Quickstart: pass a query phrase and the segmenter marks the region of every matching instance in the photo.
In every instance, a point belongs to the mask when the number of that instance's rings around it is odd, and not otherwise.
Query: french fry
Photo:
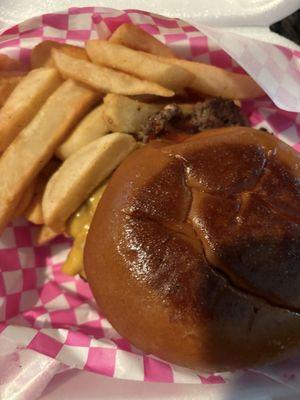
[[[19,77],[23,77],[27,75],[28,71],[22,70],[5,70],[1,71],[0,69],[0,78],[8,78]]]
[[[44,168],[36,179],[36,183],[34,192],[30,202],[24,209],[24,215],[27,220],[35,224],[43,224],[44,220],[42,212],[42,200],[45,188],[48,181],[61,164],[59,160],[53,159],[48,162],[48,163]]]
[[[259,97],[265,94],[264,92],[251,77],[241,74],[233,73],[220,68],[205,64],[175,58],[173,54],[166,61],[173,65],[177,65],[182,67],[194,74],[196,78],[192,82],[189,87],[205,95],[214,96],[218,96],[231,99],[242,99]],[[110,42],[122,44],[133,49],[151,52],[144,47],[148,41],[146,37],[154,39],[153,37],[145,32],[141,33],[139,28],[129,24],[123,24],[115,31],[110,39]],[[168,57],[167,55],[159,54],[163,57]],[[122,37],[123,33],[124,39]]]
[[[52,49],[56,48],[68,55],[81,59],[88,60],[88,57],[85,49],[81,47],[63,43],[61,43],[49,40],[47,40],[40,43],[34,47],[31,53],[31,64],[32,68],[47,67],[53,67],[54,65],[51,54]]]
[[[139,50],[162,57],[166,57],[170,58],[175,56],[174,55],[170,48],[164,44],[142,29],[135,25],[128,23],[124,23],[115,30],[109,40],[110,42],[128,47],[135,50]]]
[[[86,48],[88,55],[93,62],[99,65],[103,65],[107,67],[113,68],[145,80],[156,83],[162,86],[177,92],[179,92],[193,82],[194,77],[193,73],[180,66],[166,63],[164,58],[131,49],[124,46],[99,39],[100,40],[90,40],[86,42]]]
[[[16,208],[14,215],[14,217],[18,217],[22,215],[24,215],[23,214],[30,203],[31,202],[34,195],[36,188],[37,182],[35,179],[29,186],[24,193]]]
[[[55,230],[60,230],[70,216],[86,199],[89,195],[103,180],[107,178],[125,157],[136,148],[136,143],[132,136],[120,133],[112,133],[104,136],[90,143],[69,157],[52,177],[47,184],[42,203],[42,207],[45,223]]]
[[[13,59],[5,54],[0,54],[0,70],[1,72],[6,71],[16,71],[20,72],[21,71],[25,71],[28,69],[26,65],[21,62],[21,61]]]
[[[50,159],[58,147],[64,140],[78,120],[85,114],[95,101],[96,95],[93,91],[69,79],[61,85],[47,100],[29,124],[20,133],[13,143],[9,146],[0,159],[0,232],[3,230],[13,215],[17,205],[23,194],[26,189],[36,177]]]
[[[3,152],[19,133],[30,121],[46,100],[57,88],[61,82],[59,75],[55,69],[45,68],[30,71],[27,76],[23,78],[13,91],[0,111],[0,153]]]
[[[171,58],[167,60],[170,64],[180,66],[194,74],[195,78],[189,85],[189,87],[205,95],[216,97],[221,97],[231,99],[243,99],[259,97],[265,94],[263,90],[259,86],[250,76],[231,72],[211,65],[180,59]]]
[[[110,130],[127,133],[136,133],[140,132],[142,127],[146,122],[150,116],[159,111],[166,105],[162,103],[145,103],[125,96],[113,94],[107,94],[104,99],[104,118]],[[195,104],[189,103],[179,103],[178,105],[184,115],[192,114]]]
[[[97,107],[84,117],[84,119],[76,126],[74,130],[63,144],[57,149],[56,154],[57,157],[63,160],[68,158],[72,154],[77,151],[82,147],[94,140],[104,135],[110,131],[110,130],[104,118],[104,104]]]
[[[24,211],[24,215],[27,220],[37,225],[42,225],[44,222],[44,218],[43,218],[41,202],[42,202],[43,192],[42,190],[38,190],[33,196],[30,202]]]
[[[130,133],[140,132],[142,126],[150,116],[161,109],[164,106],[160,104],[149,104],[134,100],[128,97],[114,94],[108,94],[104,99],[105,108],[104,109],[104,118],[111,131]]]
[[[7,99],[18,84],[21,80],[22,76],[18,75],[20,76],[6,77],[0,77],[0,108],[4,105]]]
[[[159,96],[170,97],[174,95],[174,92],[152,82],[145,81],[121,72],[116,71],[112,69],[101,66],[99,66],[87,61],[74,58],[54,49],[52,50],[52,54],[56,67],[63,76],[76,80],[104,93],[109,93],[109,92],[127,95],[152,94]]]
[[[56,232],[49,227],[45,225],[42,225],[38,230],[36,235],[35,238],[35,243],[38,245],[43,245],[54,239],[56,237],[60,235],[62,233],[60,232]]]

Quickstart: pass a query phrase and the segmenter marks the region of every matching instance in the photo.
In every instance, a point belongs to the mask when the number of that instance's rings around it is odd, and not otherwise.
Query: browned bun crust
[[[267,133],[244,127],[235,127],[204,132],[180,144],[161,142],[150,144],[132,154],[115,173],[99,205],[88,235],[85,251],[85,266],[88,279],[97,303],[117,331],[141,349],[173,363],[205,371],[218,371],[260,365],[296,353],[300,348],[300,158],[293,149]]]

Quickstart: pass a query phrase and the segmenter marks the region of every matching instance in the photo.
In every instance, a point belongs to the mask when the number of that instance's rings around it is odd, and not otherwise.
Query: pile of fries
[[[264,93],[249,76],[231,73],[216,67],[177,58],[169,48],[136,26],[125,23],[115,31],[109,40],[88,40],[84,48],[50,41],[41,42],[32,51],[30,72],[22,64],[4,55],[0,56],[0,234],[14,216],[24,215],[29,221],[40,226],[36,241],[41,244],[62,233],[73,237],[75,244],[63,269],[66,273],[84,275],[82,263],[82,252],[87,231],[97,204],[112,173],[125,158],[139,146],[134,137],[152,114],[162,109],[168,99],[184,95],[188,89],[202,97],[218,96],[234,100],[260,96]]]

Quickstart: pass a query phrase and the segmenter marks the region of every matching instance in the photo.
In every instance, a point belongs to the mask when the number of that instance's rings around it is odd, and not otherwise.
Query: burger
[[[186,136],[184,140],[176,141],[167,136],[160,136],[131,154],[114,173],[99,203],[88,232],[84,253],[84,267],[86,276],[99,307],[117,331],[140,349],[175,364],[208,372],[258,366],[295,354],[300,347],[300,158],[297,152],[271,134],[245,126],[236,126],[205,129],[200,133]]]

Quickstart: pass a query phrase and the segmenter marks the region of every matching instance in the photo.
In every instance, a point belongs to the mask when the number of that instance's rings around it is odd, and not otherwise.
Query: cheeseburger
[[[205,130],[180,142],[163,138],[150,142],[130,155],[115,172],[100,201],[89,230],[84,251],[84,265],[87,278],[98,305],[117,331],[140,349],[175,364],[205,371],[221,371],[261,365],[297,353],[300,343],[300,155],[287,145],[268,133],[245,126],[234,126]],[[157,115],[149,123],[161,127],[165,127],[168,118],[158,120]],[[225,126],[227,117],[218,112]]]

